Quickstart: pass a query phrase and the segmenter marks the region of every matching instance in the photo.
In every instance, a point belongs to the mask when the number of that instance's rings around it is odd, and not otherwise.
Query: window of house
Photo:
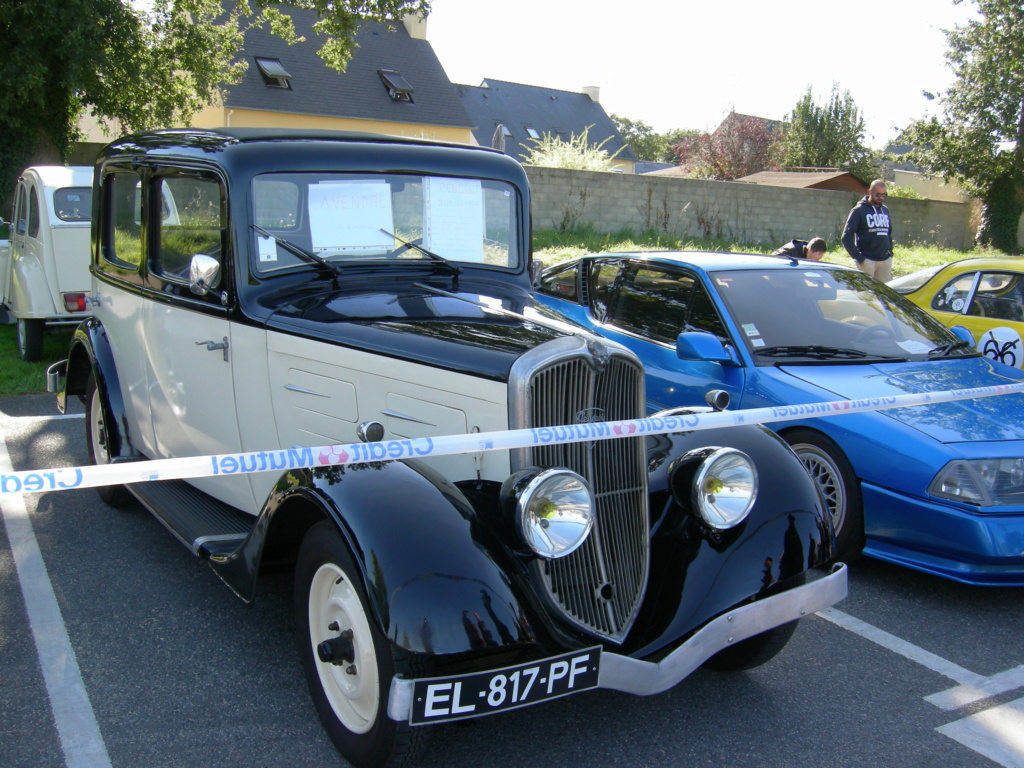
[[[378,70],[378,74],[382,82],[393,100],[398,101],[413,102],[412,95],[414,89],[399,72],[391,70]]]
[[[266,86],[270,88],[278,88],[291,90],[291,74],[284,68],[279,59],[258,57],[255,57],[256,64],[262,78]]]
[[[524,126],[525,129],[528,135],[531,139],[539,140],[541,137],[539,132],[534,128],[530,126]]]

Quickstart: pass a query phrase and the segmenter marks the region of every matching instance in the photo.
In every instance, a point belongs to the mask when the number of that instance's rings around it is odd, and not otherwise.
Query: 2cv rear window
[[[85,222],[91,220],[92,197],[92,189],[88,187],[69,187],[55,190],[53,194],[54,207],[57,217],[64,221],[75,222]]]
[[[425,259],[417,246],[450,261],[517,269],[522,257],[516,229],[518,197],[513,185],[496,180],[395,174],[292,173],[266,173],[253,179],[253,233],[257,272],[268,273],[305,263],[297,248],[329,261]]]

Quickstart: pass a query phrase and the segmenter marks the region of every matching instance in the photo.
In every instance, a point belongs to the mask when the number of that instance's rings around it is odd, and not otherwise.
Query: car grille
[[[597,511],[594,528],[582,546],[567,556],[553,560],[537,559],[532,568],[545,596],[570,623],[589,633],[618,643],[623,640],[637,614],[647,584],[648,564],[648,499],[643,437],[541,446],[512,452],[513,470],[535,467],[566,467],[588,479],[595,493]],[[628,351],[577,336],[546,343],[520,358],[512,370],[510,417],[514,428],[532,428],[639,418],[644,414],[643,367]]]

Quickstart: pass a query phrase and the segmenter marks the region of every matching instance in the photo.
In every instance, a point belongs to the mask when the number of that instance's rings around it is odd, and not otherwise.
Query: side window
[[[668,344],[674,344],[678,335],[686,326],[690,302],[697,281],[691,276],[649,267],[639,267],[634,271],[632,280],[622,287],[620,304],[614,322],[623,329],[652,340]]]
[[[967,314],[1018,322],[1024,320],[1024,312],[1022,312],[1022,290],[1024,283],[1018,274],[987,272],[982,274],[977,286],[974,298]]]
[[[693,293],[691,297],[688,321],[684,330],[704,331],[715,335],[724,341],[730,340],[728,334],[715,305],[703,284],[699,283],[695,284]]]
[[[945,286],[934,296],[932,303],[932,308],[939,311],[959,313],[963,313],[970,295],[977,273],[971,272],[960,275]],[[978,312],[972,312],[969,314],[978,314]]]
[[[577,283],[576,278],[578,266],[576,264],[557,270],[544,277],[537,287],[537,291],[554,297],[574,302],[578,301]]]
[[[616,284],[623,267],[622,263],[617,261],[598,261],[591,265],[588,283],[590,312],[600,322],[608,322],[614,314],[614,303],[616,299]]]
[[[16,221],[15,231],[17,235],[24,236],[27,232],[27,203],[25,185],[19,183],[17,194],[15,208],[15,223]]]
[[[112,172],[104,177],[104,204],[101,234],[101,269],[104,261],[121,269],[138,270],[142,262],[142,243],[140,213],[141,197],[141,178],[136,172]]]
[[[37,189],[33,187],[29,187],[27,191],[28,199],[28,235],[33,238],[38,238],[40,229],[40,208]]]
[[[149,268],[151,273],[160,279],[187,285],[192,257],[197,254],[204,254],[221,262],[224,231],[224,207],[221,187],[216,178],[172,175],[159,177],[153,188],[154,199],[162,200],[161,215],[153,245]]]

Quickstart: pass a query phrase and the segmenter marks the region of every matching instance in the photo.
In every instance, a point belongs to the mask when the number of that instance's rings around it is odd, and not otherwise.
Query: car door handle
[[[210,340],[194,342],[195,344],[200,346],[205,345],[208,351],[223,350],[223,358],[225,362],[229,362],[229,355],[228,351],[229,345],[226,335],[220,343]]]

